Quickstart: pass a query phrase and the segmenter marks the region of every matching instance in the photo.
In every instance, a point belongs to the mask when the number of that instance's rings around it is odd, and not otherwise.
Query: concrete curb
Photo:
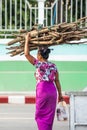
[[[35,96],[31,96],[17,95],[11,95],[7,96],[1,95],[0,98],[0,104],[3,103],[13,104],[11,103],[15,104],[35,104],[36,98]],[[69,96],[65,95],[63,95],[64,100],[68,105],[69,103]]]

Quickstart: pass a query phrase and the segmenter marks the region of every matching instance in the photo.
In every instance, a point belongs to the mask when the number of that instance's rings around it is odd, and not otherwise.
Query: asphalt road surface
[[[35,108],[35,104],[0,104],[0,130],[37,130],[37,126],[35,121],[34,118]],[[57,121],[56,115],[55,117],[53,128],[53,130],[69,130],[69,121]]]

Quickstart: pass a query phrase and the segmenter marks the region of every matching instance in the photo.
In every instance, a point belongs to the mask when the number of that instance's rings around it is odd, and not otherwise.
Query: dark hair
[[[49,58],[49,54],[51,51],[51,49],[43,47],[41,49],[40,47],[38,51],[44,59],[48,59]]]

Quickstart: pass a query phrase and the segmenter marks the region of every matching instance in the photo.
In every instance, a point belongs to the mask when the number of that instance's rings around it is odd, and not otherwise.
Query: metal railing
[[[31,3],[30,5],[29,0],[0,0],[0,31],[2,36],[8,36],[12,34],[12,32],[19,31],[21,29],[31,29],[34,24],[38,24],[38,2],[34,5],[36,6],[31,6]],[[45,1],[44,6],[44,16],[43,25],[46,26],[52,26],[52,25],[64,22],[70,22],[77,21],[77,19],[87,16],[87,0],[55,0],[54,3],[51,3],[50,7]],[[86,26],[87,26],[87,24],[83,25]]]

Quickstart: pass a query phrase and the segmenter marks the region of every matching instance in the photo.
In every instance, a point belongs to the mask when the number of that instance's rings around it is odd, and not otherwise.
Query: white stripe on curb
[[[24,104],[25,102],[25,96],[9,96],[8,101],[8,103],[13,103],[20,104]]]

